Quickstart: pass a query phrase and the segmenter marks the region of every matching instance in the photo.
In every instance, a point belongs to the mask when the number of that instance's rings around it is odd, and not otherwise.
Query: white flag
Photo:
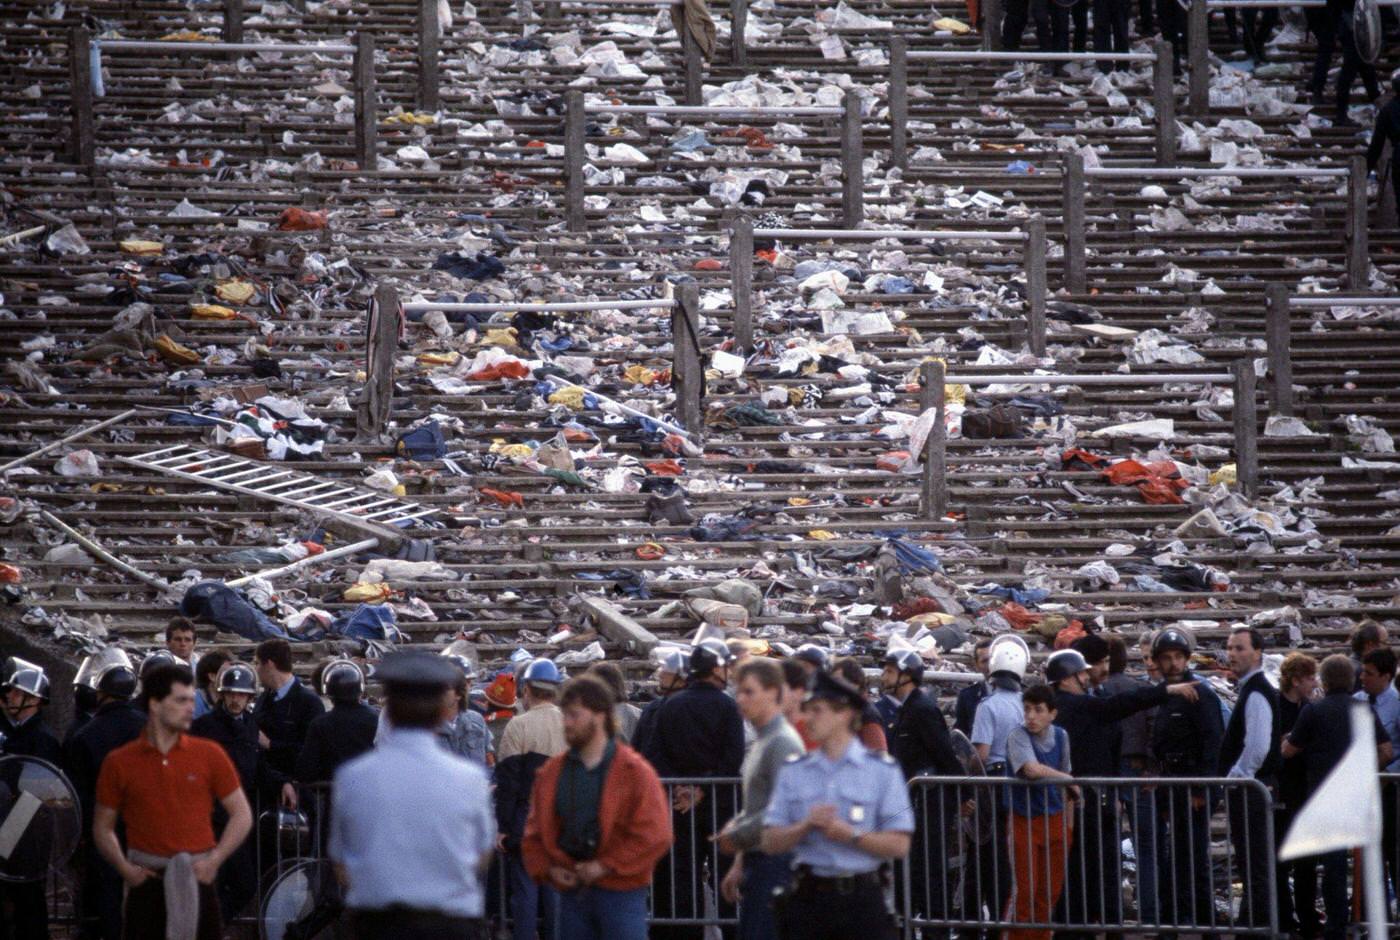
[[[1352,734],[1350,748],[1298,813],[1279,852],[1280,861],[1372,844],[1379,839],[1381,828],[1380,794],[1373,712],[1367,703],[1354,703],[1352,710]]]

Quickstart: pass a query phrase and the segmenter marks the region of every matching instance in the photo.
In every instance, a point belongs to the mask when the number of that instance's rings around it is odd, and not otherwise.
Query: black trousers
[[[166,940],[166,912],[163,880],[159,877],[152,877],[127,892],[123,922],[123,940]],[[197,940],[222,940],[222,921],[216,888],[212,885],[199,884],[199,915],[196,933]]]
[[[1181,66],[1188,53],[1188,23],[1186,11],[1182,9],[1177,0],[1156,0],[1158,17],[1161,34],[1171,45],[1177,74],[1181,74]]]
[[[49,933],[46,888],[46,879],[34,883],[16,884],[0,884],[0,938],[7,940],[47,940]]]
[[[1044,51],[1052,50],[1051,21],[1049,6],[1049,0],[1006,0],[1006,11],[1003,23],[1003,48],[1013,52],[1021,47],[1021,38],[1027,24],[1028,17],[1033,18],[1038,48]]]
[[[1073,22],[1073,52],[1086,52],[1088,25],[1089,0],[1077,0],[1068,8],[1057,3],[1051,3],[1051,17],[1052,51],[1065,52],[1071,51],[1070,23]]]
[[[797,886],[781,903],[778,915],[779,937],[783,940],[897,940],[897,931],[894,917],[880,885],[868,882],[854,886],[848,893],[812,888],[809,883],[799,880]]]
[[[1085,787],[1083,809],[1079,817],[1067,861],[1064,890],[1054,919],[1075,924],[1114,924],[1122,921],[1121,856],[1122,823],[1117,796],[1102,788]],[[1056,938],[1091,937],[1093,933],[1056,932]]]
[[[122,878],[100,855],[90,842],[85,842],[83,848],[84,864],[81,893],[83,925],[80,934],[85,940],[120,940],[121,932],[124,885]]]
[[[1160,919],[1163,924],[1214,926],[1213,889],[1216,885],[1209,857],[1211,810],[1206,787],[1174,790],[1159,805],[1164,834],[1158,845],[1160,855],[1158,869]],[[1207,798],[1204,805],[1197,807],[1191,804],[1191,796]]]
[[[1235,856],[1235,868],[1242,880],[1244,890],[1237,922],[1242,926],[1259,927],[1268,926],[1270,913],[1269,886],[1269,855],[1272,850],[1266,827],[1268,810],[1265,797],[1252,788],[1227,792],[1227,816],[1230,838]]]
[[[1343,62],[1337,78],[1336,99],[1337,116],[1341,117],[1346,115],[1350,103],[1351,87],[1358,75],[1362,80],[1369,97],[1375,99],[1380,93],[1376,70],[1373,65],[1363,61],[1357,50],[1351,14],[1343,14],[1338,24],[1338,35],[1341,45]]]
[[[1311,936],[1321,931],[1321,920],[1317,911],[1318,891],[1318,865],[1316,857],[1306,857],[1287,862],[1278,862],[1277,871],[1279,910],[1279,926],[1281,933],[1298,932]],[[1276,816],[1275,833],[1275,850],[1281,847],[1296,813],[1296,807],[1286,807]]]
[[[1095,52],[1112,52],[1121,53],[1128,52],[1130,48],[1129,28],[1131,9],[1131,0],[1093,0],[1093,48]],[[1116,63],[1115,68],[1126,63]]]
[[[1306,7],[1303,12],[1309,29],[1315,37],[1316,49],[1308,90],[1315,95],[1321,95],[1324,89],[1334,50],[1336,39],[1335,21],[1324,8]]]
[[[356,940],[485,940],[487,933],[483,919],[454,917],[433,911],[420,911],[407,908],[391,908],[380,911],[351,911],[351,921]]]
[[[1275,8],[1268,8],[1261,13],[1251,9],[1244,9],[1243,14],[1244,33],[1243,40],[1245,49],[1256,62],[1265,58],[1265,46],[1273,31],[1279,22],[1279,11]]]

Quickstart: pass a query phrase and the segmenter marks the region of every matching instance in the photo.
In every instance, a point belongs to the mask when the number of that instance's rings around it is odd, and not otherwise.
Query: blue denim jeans
[[[511,853],[508,858],[509,907],[512,919],[512,935],[515,940],[536,940],[537,935],[544,940],[556,940],[555,927],[558,917],[559,895],[553,888],[536,884],[530,877],[519,854]]]
[[[643,887],[627,891],[608,890],[594,886],[559,893],[559,928],[556,940],[647,940],[647,888]]]
[[[758,852],[746,852],[741,883],[741,901],[739,909],[739,940],[770,940],[777,935],[777,927],[773,906],[773,891],[792,883],[791,854],[769,855]]]

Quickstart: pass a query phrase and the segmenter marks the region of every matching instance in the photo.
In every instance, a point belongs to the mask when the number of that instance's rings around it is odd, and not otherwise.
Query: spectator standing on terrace
[[[535,776],[522,850],[531,878],[550,885],[559,896],[558,940],[647,940],[647,890],[656,864],[671,844],[670,815],[665,794],[653,767],[634,750],[615,738],[615,693],[603,679],[588,673],[565,684],[560,698],[568,751],[548,759]]]
[[[100,853],[128,885],[122,920],[124,940],[166,940],[167,936],[222,940],[222,922],[215,882],[220,868],[247,836],[252,826],[251,812],[234,766],[219,744],[186,734],[193,720],[194,678],[187,665],[161,664],[145,676],[141,693],[149,718],[140,737],[112,752],[103,763],[97,783],[93,838]],[[212,826],[213,808],[218,803],[229,817],[217,841]],[[127,848],[124,854],[115,829],[119,818],[125,825]]]
[[[773,891],[787,885],[791,877],[791,854],[768,855],[759,850],[764,816],[779,771],[789,759],[805,754],[805,745],[783,715],[782,702],[787,690],[782,667],[772,660],[760,659],[742,665],[737,672],[736,702],[745,720],[756,730],[756,740],[746,753],[741,770],[743,785],[742,810],[727,823],[716,838],[722,851],[736,856],[721,885],[723,894],[731,904],[742,899],[739,914],[739,940],[765,940],[774,936],[776,925],[773,903]]]
[[[540,658],[529,663],[521,675],[519,693],[526,710],[507,722],[497,751],[495,807],[499,831],[498,846],[504,854],[514,940],[535,940],[537,934],[550,939],[557,916],[558,899],[552,884],[537,884],[531,877],[521,854],[536,774],[546,761],[566,750],[563,715],[557,703],[562,676],[552,659]]]

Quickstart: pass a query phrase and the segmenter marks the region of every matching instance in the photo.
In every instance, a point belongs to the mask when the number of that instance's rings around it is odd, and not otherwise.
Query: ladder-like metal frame
[[[406,527],[435,514],[438,510],[361,487],[323,481],[306,472],[275,467],[229,454],[178,445],[132,457],[122,456],[117,459],[125,464],[246,495],[282,503],[313,512],[330,513],[355,522],[369,522],[390,527]]]

